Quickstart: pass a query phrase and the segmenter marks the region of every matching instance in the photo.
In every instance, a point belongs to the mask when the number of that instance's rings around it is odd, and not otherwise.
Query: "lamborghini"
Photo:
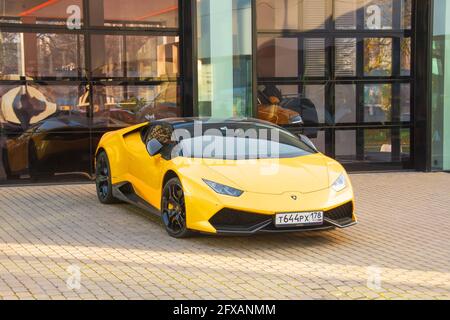
[[[320,153],[306,136],[294,134],[268,122],[254,119],[239,119],[217,120],[198,118],[176,118],[149,122],[107,133],[102,137],[96,151],[96,188],[99,201],[104,204],[123,202],[131,203],[160,216],[167,233],[174,238],[183,238],[195,233],[248,235],[263,232],[288,232],[344,228],[356,224],[353,192],[349,176],[340,164]]]

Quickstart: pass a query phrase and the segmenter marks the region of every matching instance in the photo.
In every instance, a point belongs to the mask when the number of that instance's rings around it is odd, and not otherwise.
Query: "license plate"
[[[323,212],[319,211],[314,212],[303,212],[283,213],[277,214],[275,218],[275,224],[277,227],[290,226],[298,226],[315,225],[319,225],[323,224]]]

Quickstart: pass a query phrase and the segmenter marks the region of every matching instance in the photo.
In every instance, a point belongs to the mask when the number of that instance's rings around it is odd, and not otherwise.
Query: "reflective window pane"
[[[411,85],[409,84],[400,84],[400,120],[404,122],[407,122],[411,121]]]
[[[324,121],[324,86],[320,85],[312,85],[304,87],[303,92],[299,92],[299,87],[295,85],[275,85],[267,84],[258,86],[258,111],[257,109],[258,118],[275,123],[279,125],[300,125],[298,116],[301,116],[305,124],[314,126]],[[313,135],[317,135],[317,130],[315,130]]]
[[[401,62],[401,67],[400,74],[403,76],[407,76],[411,75],[411,38],[402,38],[400,43],[401,47],[401,58],[400,56]]]
[[[364,41],[364,74],[367,76],[390,76],[392,73],[392,38],[365,38]]]
[[[90,131],[70,132],[55,132],[51,130],[40,130],[42,131],[27,132],[21,135],[4,133],[0,140],[0,184],[10,183],[14,182],[19,183],[27,183],[60,182],[84,180],[86,181],[90,180],[91,170],[91,152]]]
[[[365,0],[364,13],[364,22],[365,29],[374,30],[379,30],[392,29],[393,25],[393,0]]]
[[[91,40],[93,76],[98,77],[123,77],[154,78],[165,79],[177,77],[179,70],[178,58],[179,52],[178,37],[136,36],[112,35],[92,35]]]
[[[12,80],[17,79],[24,74],[23,65],[24,61],[22,55],[22,50],[21,50],[23,41],[22,34],[18,33],[0,32],[0,78],[3,80]]]
[[[0,22],[5,23],[43,24],[66,25],[72,29],[79,29],[82,24],[83,16],[83,9],[82,0],[60,0],[56,1],[40,0],[0,0]]]
[[[337,1],[335,0],[334,3],[335,8],[334,10],[335,28],[339,30],[347,30],[356,29],[357,25],[357,17],[356,17],[358,6],[360,0],[341,0]]]
[[[339,77],[351,77],[356,76],[356,38],[336,38],[335,41],[336,60],[335,63],[335,75]]]
[[[257,27],[261,30],[266,29],[270,30],[277,29],[275,30],[286,29],[299,29],[298,16],[298,1],[294,1],[290,0],[289,1],[269,0],[256,0],[257,8]]]
[[[284,1],[276,0],[257,0],[257,13],[258,17],[257,24],[258,29],[279,30],[288,29],[308,31],[325,29],[325,23],[328,18],[327,7],[328,0],[288,0]]]
[[[305,76],[310,77],[325,77],[325,39],[321,38],[306,38],[304,40],[305,72]]]
[[[356,85],[335,85],[335,123],[356,123]]]
[[[364,86],[364,122],[387,122],[391,121],[392,111],[392,86],[389,84],[372,84]]]
[[[94,86],[93,91],[94,98],[93,102],[94,108],[94,126],[98,128],[123,127],[151,120],[178,117],[182,116],[179,101],[179,90],[176,83],[168,83],[163,85],[157,86]]]
[[[36,77],[54,77],[58,78],[71,77],[80,77],[84,75],[84,36],[75,34],[49,33],[16,33],[0,32],[0,55],[2,58],[0,61],[0,79],[7,80],[12,80],[17,79],[21,76]]]
[[[391,131],[388,129],[368,129],[364,131],[364,160],[372,162],[392,162],[392,152]]]
[[[431,137],[432,155],[432,166],[433,170],[450,170],[450,59],[450,30],[449,26],[450,16],[450,3],[446,0],[435,0],[433,11],[433,31],[431,57],[432,72],[431,77],[431,104],[430,108],[432,111]]]
[[[293,77],[298,78],[298,42],[297,38],[284,38],[262,37],[258,37],[257,61],[258,65],[257,68],[259,77]]]
[[[356,160],[356,130],[335,130],[335,148],[336,158],[343,163],[347,162],[351,162]]]
[[[252,0],[217,1],[213,0],[198,0],[197,5],[197,41],[198,59],[197,63],[198,79],[198,99],[195,104],[194,115],[199,116],[209,116],[217,118],[224,118],[240,116],[251,116],[253,112],[253,79],[252,66],[253,62],[252,49]]]
[[[406,161],[410,159],[411,155],[411,129],[401,129],[400,132],[400,143],[401,147],[400,152],[400,156],[402,161]]]
[[[280,125],[294,125],[301,113],[302,105],[300,97],[298,93],[298,86],[294,85],[283,85],[277,86],[269,84],[267,85],[262,85],[258,86],[257,113],[258,118],[267,121]]]
[[[312,129],[310,128],[305,128],[304,133],[306,135],[309,137],[316,147],[318,151],[325,154],[326,150],[325,151],[326,146],[325,139],[325,131],[323,130]]]
[[[305,85],[304,90],[303,97],[312,103],[310,108],[317,112],[318,119],[318,123],[332,123],[330,115],[326,112],[325,107],[325,85]]]
[[[300,9],[302,13],[303,22],[301,28],[303,30],[312,30],[325,29],[325,24],[328,17],[327,14],[327,0],[304,0],[299,2],[302,6]]]
[[[174,28],[178,27],[178,0],[154,0],[150,1],[134,0],[121,1],[119,0],[94,0],[90,2],[90,20],[91,25],[100,26],[125,27],[146,27]]]
[[[411,29],[412,21],[412,0],[402,0],[402,4],[401,13],[402,17],[401,18],[401,23],[402,29]]]

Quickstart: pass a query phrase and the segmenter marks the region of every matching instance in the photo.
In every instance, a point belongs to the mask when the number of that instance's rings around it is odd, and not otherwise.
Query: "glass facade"
[[[411,72],[413,36],[412,0],[285,0],[257,0],[257,31],[258,117],[297,130],[306,125],[306,132],[319,147],[321,151],[352,167],[390,166],[400,168],[411,167],[411,137],[413,126],[410,118],[414,108],[411,100],[413,77]],[[296,124],[296,115],[303,117],[304,125]]]
[[[16,182],[37,182],[88,179],[92,176],[93,154],[100,137],[107,131],[154,119],[181,116],[180,97],[180,84],[179,11],[178,0],[125,1],[117,0],[63,0],[57,1],[17,0],[0,0],[0,184]]]
[[[443,0],[435,0],[433,11],[433,22],[431,56],[432,61],[431,66],[432,71],[431,86],[432,93],[431,97],[432,119],[431,145],[432,149],[432,168],[435,170],[450,170],[450,2]]]
[[[252,106],[253,94],[252,79],[253,75],[252,68],[252,0],[231,0],[227,1],[205,0],[198,0],[197,5],[197,35],[198,57],[198,102],[194,114],[198,116],[210,116],[216,118],[226,118],[240,116],[252,116]]]
[[[251,116],[269,121],[310,137],[322,152],[341,161],[348,169],[363,170],[393,169],[450,170],[450,129],[448,89],[449,31],[449,6],[446,0],[210,0],[0,0],[0,184],[87,179],[92,178],[93,156],[98,141],[105,132],[145,121],[174,117],[201,116],[220,118]],[[425,34],[426,23],[430,23],[430,36]],[[428,10],[432,10],[433,21],[428,21]],[[430,55],[430,67],[422,63]],[[424,91],[429,79],[430,88]]]

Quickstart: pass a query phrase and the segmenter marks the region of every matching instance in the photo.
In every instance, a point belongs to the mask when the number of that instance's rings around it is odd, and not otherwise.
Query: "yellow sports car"
[[[253,234],[259,232],[281,232],[330,229],[336,227],[342,228],[354,225],[356,221],[354,210],[354,196],[348,175],[339,163],[318,152],[312,142],[306,136],[297,136],[277,126],[264,121],[249,119],[216,120],[197,118],[178,118],[151,122],[108,133],[103,136],[96,151],[96,180],[97,192],[100,202],[107,204],[123,201],[137,205],[160,216],[169,235],[178,238],[189,236],[195,232],[214,234]]]

